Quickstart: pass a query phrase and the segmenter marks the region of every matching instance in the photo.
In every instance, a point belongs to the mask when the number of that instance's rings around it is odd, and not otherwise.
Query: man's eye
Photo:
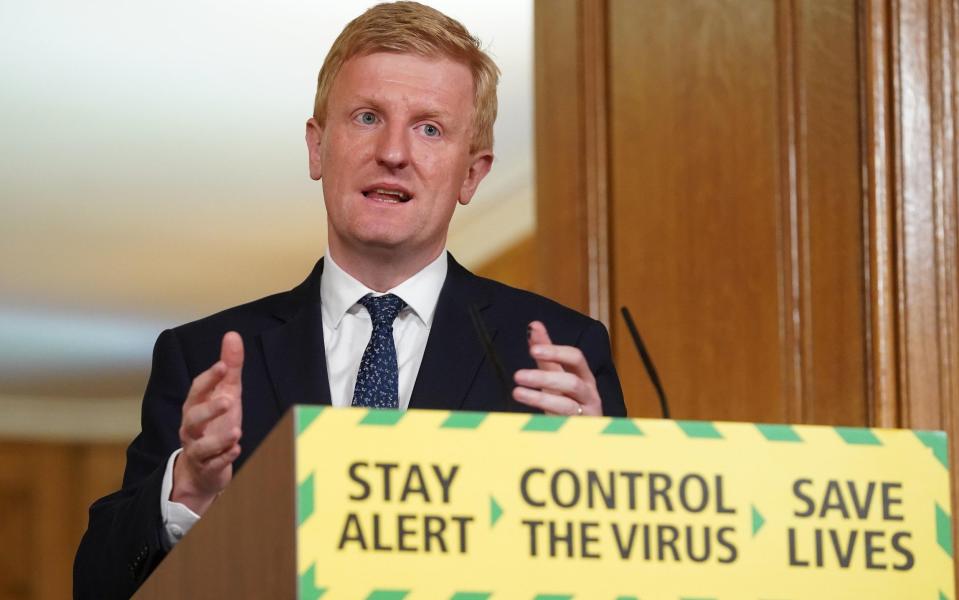
[[[426,124],[423,129],[424,134],[430,137],[438,137],[440,134],[440,130],[434,125],[430,124]]]
[[[377,120],[375,115],[370,112],[365,112],[359,115],[359,119],[361,123],[368,125],[374,124]]]

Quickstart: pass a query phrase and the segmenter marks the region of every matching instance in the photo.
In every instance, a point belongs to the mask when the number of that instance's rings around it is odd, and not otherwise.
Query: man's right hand
[[[202,515],[221,491],[225,488],[232,478],[232,464],[240,453],[239,441],[242,434],[241,376],[244,356],[243,341],[237,332],[228,332],[223,336],[220,360],[194,379],[183,407],[179,437],[183,450],[176,459],[173,471],[173,485],[170,500],[184,504],[198,515]]]

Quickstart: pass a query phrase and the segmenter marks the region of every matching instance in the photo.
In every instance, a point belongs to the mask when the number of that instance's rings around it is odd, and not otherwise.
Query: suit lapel
[[[319,289],[323,263],[321,259],[306,281],[291,293],[287,304],[277,310],[275,315],[285,323],[262,334],[262,342],[265,361],[274,387],[280,415],[292,404],[331,404],[326,362]]]
[[[489,292],[480,279],[470,273],[449,256],[447,278],[441,291],[427,344],[411,396],[409,408],[455,410],[462,406],[485,356],[483,348],[472,325],[468,310],[471,303],[483,318],[483,312],[490,304]],[[280,415],[293,404],[331,404],[323,334],[320,286],[323,264],[321,259],[306,281],[291,292],[287,302],[274,313],[283,324],[262,334],[261,339],[266,365],[273,384]],[[492,339],[496,338],[496,329],[487,321],[486,326]]]
[[[462,406],[478,370],[484,359],[484,350],[472,325],[468,310],[470,303],[476,307],[482,319],[484,309],[490,305],[489,293],[482,281],[458,264],[452,257],[448,255],[448,268],[447,277],[440,294],[427,344],[411,396],[409,408],[455,410]],[[486,322],[491,338],[495,338],[496,329]]]

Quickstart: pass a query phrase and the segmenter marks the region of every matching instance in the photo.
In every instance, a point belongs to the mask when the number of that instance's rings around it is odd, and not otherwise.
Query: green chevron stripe
[[[949,599],[945,594],[945,593],[940,590],[939,593],[939,600],[949,600]]]
[[[451,412],[440,426],[441,428],[462,429],[477,429],[486,417],[488,413],[472,412]]]
[[[528,420],[523,427],[521,431],[552,432],[556,432],[564,425],[568,417],[556,415],[534,414]]]
[[[501,517],[503,513],[503,509],[495,499],[492,495],[490,498],[490,527],[494,526]]]
[[[391,409],[368,409],[366,414],[359,423],[361,425],[394,426],[401,420],[406,411]]]
[[[781,424],[756,424],[755,426],[764,437],[770,441],[802,442],[802,439],[792,426]]]
[[[315,562],[298,578],[298,600],[317,600],[325,594],[327,588],[317,588],[315,584]]]
[[[640,599],[636,596],[619,596],[615,599],[618,600],[638,600]]]
[[[765,523],[765,519],[755,506],[751,506],[752,526],[752,535],[755,536],[763,526]]]
[[[927,447],[932,450],[932,453],[942,466],[948,469],[948,454],[947,437],[944,431],[914,431],[917,438]]]
[[[309,406],[299,406],[295,408],[296,435],[299,436],[320,414],[324,407],[311,405]]]
[[[303,525],[301,524],[314,513],[314,474],[310,472],[310,475],[301,483],[297,486],[297,526]]]
[[[402,600],[409,594],[409,590],[374,590],[367,596],[366,600]]]
[[[640,436],[644,435],[641,429],[637,426],[635,422],[627,418],[613,417],[601,433],[608,435],[617,435]]]
[[[489,592],[456,592],[451,596],[450,600],[488,600],[493,594]]]
[[[834,429],[847,444],[856,445],[882,445],[880,441],[873,431],[867,428],[855,427],[835,427]]]
[[[713,423],[708,421],[689,421],[677,420],[676,423],[687,436],[691,438],[722,439],[722,434],[718,431]]]
[[[951,559],[953,556],[953,547],[951,517],[938,503],[935,504],[936,528],[936,535],[938,544],[948,555]]]

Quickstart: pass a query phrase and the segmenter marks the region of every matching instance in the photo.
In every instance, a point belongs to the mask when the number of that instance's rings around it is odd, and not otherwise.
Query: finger
[[[571,372],[582,378],[585,382],[595,385],[595,378],[582,352],[579,348],[571,346],[547,345],[532,346],[529,353],[537,359],[560,365],[563,369]]]
[[[514,381],[518,384],[525,387],[546,390],[552,393],[569,396],[574,398],[581,403],[585,403],[590,395],[590,390],[587,384],[578,376],[573,373],[564,371],[547,371],[531,369],[521,369],[514,374]]]
[[[202,464],[202,470],[209,472],[217,472],[234,462],[241,452],[241,446],[237,443],[224,452],[208,460]]]
[[[193,463],[199,465],[221,454],[238,442],[241,436],[241,430],[237,427],[233,427],[225,432],[209,433],[198,439],[193,441],[185,447],[184,452]]]
[[[192,383],[183,407],[184,414],[194,404],[198,402],[202,402],[206,397],[222,380],[227,370],[227,366],[221,361],[219,361],[196,377],[195,377]]]
[[[579,414],[579,408],[583,406],[570,398],[524,387],[516,387],[513,391],[513,398],[519,402],[541,410],[548,414],[569,416]]]
[[[530,348],[542,345],[551,345],[552,342],[544,324],[539,321],[533,321],[528,326],[528,341]],[[538,369],[545,370],[559,371],[563,368],[558,364],[539,359],[531,353],[531,355],[536,362]]]
[[[221,347],[221,360],[226,366],[226,373],[222,382],[227,385],[235,385],[239,389],[241,382],[242,369],[244,360],[244,350],[242,338],[238,333],[231,331],[225,334],[222,340]]]
[[[196,439],[202,436],[207,424],[217,417],[227,412],[232,405],[232,403],[228,397],[220,397],[196,404],[195,404],[188,410],[184,412],[183,421],[181,427],[181,440],[183,440],[185,435],[192,439]]]

